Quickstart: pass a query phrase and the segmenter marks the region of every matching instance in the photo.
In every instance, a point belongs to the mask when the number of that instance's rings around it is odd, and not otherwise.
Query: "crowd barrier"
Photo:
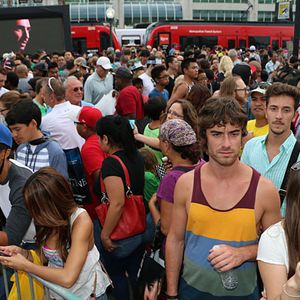
[[[30,299],[22,299],[21,296],[21,289],[19,280],[18,273],[17,271],[13,271],[16,277],[16,281],[17,293],[18,300],[47,300],[51,299],[50,296],[50,290],[54,292],[61,297],[66,300],[81,300],[79,297],[73,294],[68,290],[60,286],[54,284],[42,279],[39,277],[29,273],[28,272],[30,291]],[[45,294],[43,299],[39,299],[35,297],[33,283],[33,279],[35,279],[41,283],[44,286]],[[10,279],[7,275],[6,269],[2,264],[2,270],[4,281],[5,287],[6,299],[8,299],[9,295],[8,283]]]

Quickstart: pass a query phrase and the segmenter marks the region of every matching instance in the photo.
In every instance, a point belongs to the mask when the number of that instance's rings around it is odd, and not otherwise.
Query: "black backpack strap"
[[[287,185],[288,180],[291,166],[296,162],[299,155],[300,149],[300,142],[297,141],[295,144],[288,163],[285,173],[281,186],[279,192],[281,202],[281,206],[282,204],[286,195],[286,191]]]

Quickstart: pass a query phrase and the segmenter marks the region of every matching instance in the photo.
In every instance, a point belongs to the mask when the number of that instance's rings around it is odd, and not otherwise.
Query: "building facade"
[[[107,22],[105,14],[107,8],[111,6],[115,9],[116,13],[115,17],[117,21],[115,25],[120,28],[129,27],[139,23],[149,23],[168,20],[182,20],[223,21],[247,21],[270,22],[275,21],[275,0],[174,0],[176,1],[168,0],[145,0],[139,1],[131,0],[112,0],[108,1],[84,0],[0,0],[1,6],[45,5],[70,4],[70,16],[72,23],[89,22]],[[295,11],[295,6],[292,10]]]

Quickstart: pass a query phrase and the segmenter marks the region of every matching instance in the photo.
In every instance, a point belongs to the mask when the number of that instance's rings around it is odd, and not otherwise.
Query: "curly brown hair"
[[[245,110],[234,97],[219,97],[217,98],[211,98],[207,100],[202,109],[200,113],[199,119],[200,131],[200,139],[203,150],[207,150],[207,141],[206,130],[211,128],[219,124],[224,124],[228,123],[240,126],[242,133],[242,137],[247,135],[246,125],[247,127],[247,115]]]

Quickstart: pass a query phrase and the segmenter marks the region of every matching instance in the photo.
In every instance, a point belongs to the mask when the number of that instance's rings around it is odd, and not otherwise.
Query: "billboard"
[[[56,51],[61,52],[72,48],[68,6],[42,6],[38,7],[1,8],[0,12],[0,55],[6,52],[14,51],[15,52],[22,52],[27,54],[31,54],[35,53],[37,49],[43,49],[49,53]]]

